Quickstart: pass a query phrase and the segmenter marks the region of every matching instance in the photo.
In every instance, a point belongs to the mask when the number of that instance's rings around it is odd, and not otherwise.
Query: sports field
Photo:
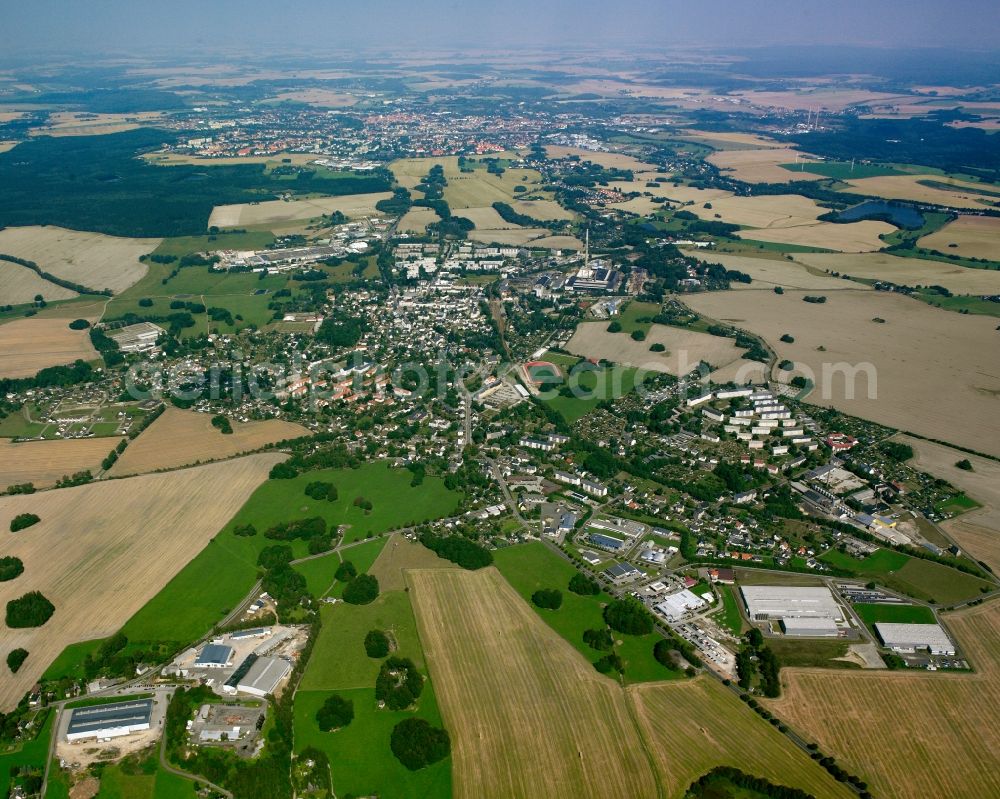
[[[0,230],[0,252],[35,262],[43,270],[61,278],[95,290],[110,289],[117,294],[139,281],[146,274],[147,266],[139,261],[140,256],[153,252],[163,240],[154,238],[124,238],[47,226],[13,227]]]
[[[244,423],[232,421],[233,434],[224,434],[212,425],[212,415],[168,407],[151,425],[132,441],[108,473],[115,477],[180,467],[191,464],[223,459],[260,448],[268,444],[307,435],[309,430],[299,425],[279,420],[252,421]]]
[[[8,439],[0,439],[0,490],[12,485],[31,482],[38,488],[44,488],[55,484],[61,477],[85,470],[90,470],[96,474],[100,468],[101,462],[120,441],[120,437],[99,437],[91,438],[19,442],[15,443]]]
[[[792,669],[782,670],[783,698],[768,703],[772,710],[840,761],[843,767],[867,780],[873,795],[890,799],[922,799],[931,795],[970,799],[1000,795],[1000,770],[985,765],[994,763],[1000,747],[1000,729],[986,708],[996,707],[1000,700],[1000,604],[994,601],[946,617],[949,626],[967,652],[975,673],[966,674],[929,673],[925,671],[839,672]]]
[[[762,774],[804,787],[818,797],[848,796],[847,792],[718,684],[708,679],[638,686],[626,690],[598,673],[541,620],[493,568],[472,572],[457,570],[417,570],[408,573],[418,626],[447,728],[452,734],[456,797],[596,797],[681,796],[689,783],[714,765],[725,763],[758,765]],[[524,723],[531,723],[532,735],[523,735]]]
[[[0,709],[9,709],[69,643],[110,635],[167,584],[241,506],[283,455],[265,454],[163,474],[96,483],[31,495],[0,497],[0,529],[7,531],[12,517],[23,512],[37,513],[42,521],[21,533],[2,532],[4,554],[17,556],[24,562],[24,574],[0,585],[0,604],[32,590],[40,590],[57,608],[51,619],[43,627],[3,631],[0,655],[22,646],[31,654],[19,673],[0,682]],[[163,624],[170,626],[178,605],[167,609]]]
[[[66,319],[38,316],[23,318],[0,323],[0,377],[28,377],[47,367],[73,363],[76,359],[95,360],[98,356],[91,343],[88,330],[71,330]]]

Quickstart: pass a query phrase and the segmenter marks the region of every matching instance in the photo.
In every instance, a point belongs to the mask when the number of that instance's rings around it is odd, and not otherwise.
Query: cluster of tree
[[[780,663],[771,649],[764,645],[763,635],[759,629],[753,627],[746,636],[746,643],[737,655],[737,667],[738,685],[747,690],[750,686],[754,671],[759,675],[760,688],[763,694],[768,697],[778,697],[780,693]]]
[[[590,647],[599,651],[610,651],[613,647],[613,639],[609,630],[605,628],[600,629],[589,629],[585,630],[582,637],[584,642]]]
[[[364,319],[347,316],[341,312],[333,311],[323,322],[314,337],[317,342],[325,344],[336,350],[349,348],[355,346],[369,327]]]
[[[251,523],[237,524],[233,529],[233,534],[240,537],[251,537],[257,535],[257,528]]]
[[[359,605],[369,604],[377,598],[379,593],[379,585],[377,580],[374,576],[367,574],[359,574],[348,582],[343,591],[342,597],[344,601],[350,604]]]
[[[459,536],[442,537],[427,531],[420,538],[422,544],[440,556],[466,569],[473,570],[488,566],[493,563],[492,553],[484,547],[466,538]]]
[[[819,304],[823,304],[827,301],[825,296],[806,295],[801,299],[808,303]]]
[[[0,394],[17,393],[32,389],[55,387],[65,387],[90,382],[95,378],[93,367],[85,361],[78,359],[71,365],[54,366],[45,368],[36,373],[34,377],[20,378],[0,378]]]
[[[901,463],[909,460],[914,457],[914,452],[911,446],[904,443],[892,441],[884,441],[879,446],[883,453],[892,460]]]
[[[357,576],[357,571],[352,561],[344,560],[338,567],[335,573],[335,579],[340,582],[347,582]]]
[[[11,673],[16,673],[29,655],[28,651],[22,648],[15,648],[8,653],[6,661]]]
[[[45,624],[55,611],[55,607],[44,595],[37,591],[31,591],[16,599],[8,601],[6,608],[6,625],[11,628],[26,628],[37,627]]]
[[[37,490],[31,481],[27,483],[15,484],[8,486],[6,493],[10,495],[20,495],[33,494]]]
[[[4,556],[0,558],[0,582],[10,581],[19,576],[24,570],[23,562],[18,557],[12,556]]]
[[[606,606],[603,613],[604,620],[613,630],[632,635],[644,635],[652,632],[653,626],[652,617],[641,603],[634,599],[616,599]]]
[[[715,799],[719,797],[733,795],[737,792],[760,797],[764,799],[814,799],[813,795],[800,789],[774,784],[765,779],[747,774],[735,768],[724,766],[720,766],[713,769],[691,784],[684,796],[688,799]]]
[[[955,463],[956,468],[966,471],[974,471],[973,465],[969,459],[961,459]]]
[[[32,526],[40,522],[40,518],[37,514],[25,512],[17,515],[12,518],[10,522],[10,532],[17,532]]]
[[[597,596],[601,591],[601,587],[597,580],[580,572],[576,572],[570,580],[567,588],[572,592],[582,596]]]
[[[69,328],[75,330],[82,330],[86,329],[90,327],[90,323],[87,319],[79,318],[71,321],[68,325]]]
[[[85,484],[93,481],[93,476],[90,470],[84,470],[68,475],[62,476],[56,483],[56,488],[60,488],[71,487]]]
[[[624,663],[619,655],[615,652],[611,652],[594,662],[594,666],[597,671],[603,674],[609,674],[613,672],[624,673]]]
[[[342,697],[337,694],[331,694],[317,711],[315,716],[319,729],[324,732],[341,729],[349,725],[354,717],[353,701]]]
[[[409,210],[412,204],[410,192],[405,187],[395,187],[392,198],[380,200],[376,204],[376,209],[386,214],[402,216]]]
[[[311,498],[318,501],[325,500],[332,502],[338,500],[338,493],[334,484],[328,482],[318,481],[314,481],[307,484],[303,492]]]
[[[561,590],[556,589],[539,589],[534,592],[531,597],[532,601],[537,607],[552,610],[557,610],[561,607],[563,599]]]
[[[390,650],[390,642],[388,637],[384,631],[376,629],[368,631],[364,640],[364,646],[367,656],[374,659],[380,659],[387,656]]]
[[[434,727],[424,720],[416,718],[408,718],[398,723],[393,729],[390,739],[390,748],[394,755],[406,768],[415,771],[444,759],[450,752],[450,739],[446,730]]]
[[[363,510],[366,514],[371,512],[373,509],[373,503],[368,499],[360,495],[354,498],[353,504],[354,506]]]
[[[424,684],[424,679],[410,659],[393,656],[386,659],[382,664],[375,685],[375,699],[384,703],[391,710],[398,711],[411,707],[421,695]]]
[[[506,202],[493,202],[492,206],[505,222],[529,228],[553,227],[562,223],[554,222],[535,219],[535,218],[517,211]]]

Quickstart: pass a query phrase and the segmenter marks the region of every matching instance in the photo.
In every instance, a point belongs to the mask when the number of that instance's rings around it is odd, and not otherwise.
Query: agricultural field
[[[793,180],[821,180],[822,176],[804,172],[793,174],[780,165],[798,161],[804,155],[794,149],[769,147],[758,149],[728,150],[713,153],[705,159],[733,178],[750,183],[784,183]]]
[[[322,88],[310,88],[280,93],[267,101],[276,103],[287,102],[294,102],[303,103],[320,108],[343,108],[355,105],[359,99],[353,95]]]
[[[398,226],[399,232],[408,232],[423,235],[425,232],[426,226],[439,221],[440,217],[433,209],[420,207],[414,207],[409,210],[401,219]]]
[[[0,684],[0,708],[6,710],[14,705],[51,662],[71,643],[109,636],[150,599],[209,541],[266,477],[270,468],[284,457],[277,454],[266,454],[164,474],[95,483],[31,495],[0,498],[0,529],[7,530],[10,520],[19,513],[32,512],[42,517],[39,523],[19,533],[5,533],[4,553],[21,558],[25,572],[13,581],[0,584],[0,603],[39,589],[57,608],[52,618],[42,627],[4,631],[1,656],[20,646],[31,653],[22,670]]]
[[[658,167],[654,164],[644,162],[628,154],[609,152],[600,152],[574,147],[555,145],[545,147],[547,158],[554,159],[577,156],[583,161],[588,161],[606,168],[629,170],[640,172],[657,171]]]
[[[540,228],[529,228],[515,227],[504,229],[476,229],[468,233],[468,239],[485,244],[491,244],[539,248],[537,247],[556,248],[542,244],[543,239],[550,238],[548,229]],[[461,212],[455,212],[455,215],[461,215]]]
[[[808,739],[817,741],[824,751],[838,758],[842,765],[867,781],[873,794],[888,799],[921,799],[930,795],[975,798],[1000,794],[1000,771],[983,765],[994,762],[1000,747],[1000,729],[983,709],[1000,703],[1000,606],[994,601],[947,616],[947,623],[968,655],[976,672],[969,674],[928,673],[924,671],[842,672],[782,669],[783,696],[767,705]]]
[[[375,204],[381,200],[391,198],[389,191],[307,199],[273,200],[259,202],[217,206],[213,209],[208,222],[209,227],[229,228],[234,227],[278,225],[291,222],[301,222],[339,211],[352,218],[376,215]]]
[[[289,164],[297,166],[306,166],[317,159],[316,154],[282,152],[269,155],[257,155],[221,157],[208,157],[178,153],[156,152],[142,154],[143,160],[153,164],[166,166],[185,165],[208,166],[227,166],[247,164],[264,164],[266,173],[283,164]]]
[[[764,229],[798,227],[817,224],[817,217],[827,211],[810,199],[794,193],[785,195],[765,195],[744,197],[738,196],[725,197],[709,201],[707,206],[693,206],[690,210],[702,219],[708,220],[719,219],[724,222],[752,228]],[[751,233],[756,231],[746,231],[747,236]]]
[[[689,783],[713,766],[722,763],[753,763],[761,773],[808,789],[818,797],[848,796],[824,772],[715,682],[707,679],[636,686],[626,689],[598,673],[536,615],[493,568],[474,572],[455,570],[416,570],[408,573],[419,630],[447,728],[452,734],[456,797],[547,796],[680,796]],[[521,735],[525,707],[531,707],[533,735]]]
[[[662,195],[679,204],[686,205],[700,206],[706,203],[733,196],[731,192],[719,189],[705,189],[684,185],[675,185],[671,183],[663,183],[662,188]]]
[[[0,491],[11,485],[31,482],[38,488],[49,487],[62,477],[84,470],[89,470],[96,474],[100,469],[101,462],[121,439],[117,437],[98,437],[75,439],[15,442],[0,437]]]
[[[109,471],[110,475],[116,477],[174,468],[197,463],[224,459],[258,449],[268,444],[305,435],[309,432],[299,425],[279,420],[240,422],[231,420],[232,434],[224,434],[212,425],[212,415],[169,407],[130,444]]]
[[[941,229],[918,240],[917,246],[967,258],[984,258],[995,261],[1000,259],[1000,218],[984,216],[961,215]]]
[[[76,359],[93,360],[99,357],[91,343],[88,330],[71,330],[65,318],[38,315],[28,318],[22,318],[0,323],[0,377],[28,377],[47,367],[73,363]]]
[[[330,758],[333,783],[337,794],[376,795],[389,798],[416,796],[448,798],[451,793],[451,758],[416,772],[410,772],[395,759],[389,747],[389,736],[394,725],[400,720],[415,715],[438,727],[442,724],[432,682],[427,682],[414,711],[394,711],[376,708],[374,686],[381,660],[369,658],[364,649],[364,637],[372,628],[387,631],[395,643],[394,654],[411,659],[426,677],[427,668],[408,593],[400,589],[383,590],[380,596],[369,605],[355,606],[339,603],[322,607],[323,628],[295,698],[295,740],[298,749],[311,745],[326,751]],[[332,692],[353,701],[355,716],[350,725],[336,733],[322,733],[316,724],[315,712]]]
[[[767,645],[774,653],[783,667],[820,667],[824,668],[851,669],[858,668],[859,664],[850,657],[850,643],[843,640],[815,639],[773,638],[768,640]]]
[[[556,588],[563,592],[563,603],[559,610],[536,609],[542,620],[590,662],[596,661],[604,654],[588,646],[582,638],[587,629],[602,629],[606,627],[602,617],[603,604],[611,601],[611,596],[603,592],[596,596],[581,596],[567,590],[568,582],[577,571],[573,566],[538,541],[509,547],[494,552],[496,568],[528,604],[535,590]],[[659,637],[655,632],[641,637],[617,633],[615,650],[625,663],[624,679],[628,683],[677,679],[683,676],[680,672],[671,672],[653,658],[653,648]]]
[[[393,534],[388,539],[369,571],[377,578],[382,591],[398,591],[406,589],[405,570],[419,568],[458,568],[455,564],[442,558],[426,547],[399,534]],[[346,557],[353,560],[351,556]]]
[[[564,235],[557,235],[555,236],[547,236],[529,241],[528,247],[535,249],[564,250],[571,250],[579,252],[584,249],[584,244],[580,239],[574,236]]]
[[[992,358],[997,338],[995,320],[985,316],[961,315],[928,306],[901,295],[867,291],[811,292],[828,298],[824,304],[803,302],[804,291],[787,289],[783,295],[760,291],[752,304],[746,301],[745,292],[731,291],[687,295],[685,304],[708,318],[731,323],[762,337],[774,348],[779,358],[796,362],[796,373],[805,373],[817,386],[807,400],[899,429],[1000,455],[1000,419],[995,410],[995,395],[1000,386]],[[779,340],[785,333],[796,339],[791,344]],[[872,321],[877,318],[886,320],[883,325]]]
[[[616,363],[628,364],[641,369],[678,375],[686,373],[703,360],[717,368],[721,368],[740,360],[744,351],[736,346],[733,339],[653,323],[644,341],[634,341],[627,332],[608,333],[608,322],[582,322],[566,346],[567,350],[583,357],[595,359],[603,358]],[[666,346],[665,352],[650,352],[650,346],[656,343]]]
[[[881,280],[909,286],[940,285],[956,294],[1000,294],[1000,271],[973,269],[940,261],[896,256],[886,253],[840,254],[810,253],[797,253],[793,255],[794,261],[814,270],[838,272],[844,275],[867,280]]]
[[[123,630],[130,640],[184,642],[196,638],[230,612],[252,587],[257,576],[259,551],[273,542],[262,533],[281,522],[322,516],[330,528],[343,527],[345,542],[351,544],[398,527],[454,513],[460,496],[445,488],[440,478],[428,476],[420,487],[410,487],[411,472],[391,468],[382,461],[351,469],[311,471],[290,480],[268,480],[261,485],[230,520],[212,540],[163,589],[128,621]],[[340,495],[338,501],[314,500],[304,494],[304,487],[313,480],[334,483]],[[371,554],[365,546],[379,547],[378,542],[368,542],[343,548],[341,555],[346,559]],[[290,541],[296,559],[308,555],[306,541]],[[236,536],[235,527],[252,523],[259,534],[252,536]],[[352,503],[360,495],[373,502],[373,510],[367,513]],[[322,581],[314,576],[314,585]],[[183,615],[176,611],[183,605]]]
[[[37,263],[41,269],[63,279],[96,290],[109,289],[115,293],[120,293],[140,280],[146,274],[147,266],[139,261],[140,256],[153,252],[163,240],[156,238],[124,238],[65,229],[52,226],[31,226],[27,227],[9,227],[0,231],[0,253],[11,255]]]
[[[763,229],[743,230],[736,233],[739,238],[750,241],[759,241],[824,249],[850,253],[873,252],[881,249],[886,245],[880,237],[895,232],[896,228],[886,222],[868,220],[850,223],[818,222],[811,224]]]
[[[524,214],[540,221],[571,220],[575,218],[574,213],[566,209],[553,200],[522,200],[514,199],[507,203],[518,213]]]
[[[520,229],[521,225],[506,222],[492,206],[477,208],[464,208],[455,214],[462,217],[471,220],[477,229],[501,230],[516,229]]]
[[[764,287],[769,290],[776,286],[814,291],[835,291],[847,288],[858,290],[859,285],[830,275],[823,274],[819,268],[803,266],[802,254],[793,255],[794,261],[775,257],[775,253],[761,252],[754,254],[727,254],[727,244],[708,252],[682,247],[685,254],[707,263],[719,263],[728,269],[742,271],[751,276],[752,284],[730,283],[733,291],[750,291]],[[839,255],[840,258],[855,257]]]
[[[58,111],[49,114],[45,124],[31,129],[30,136],[85,136],[104,135],[123,132],[146,126],[154,125],[163,118],[162,112],[145,112],[128,114]]]
[[[6,304],[19,305],[33,302],[36,296],[40,295],[48,302],[71,299],[79,296],[76,292],[45,280],[31,269],[5,260],[0,260],[0,295]]]
[[[843,191],[890,199],[907,200],[963,209],[974,209],[981,210],[990,208],[998,199],[978,192],[976,184],[960,181],[944,176],[924,175],[905,175],[874,177],[849,180]],[[954,191],[925,185],[921,181],[930,181],[955,186]],[[984,188],[990,191],[996,191],[996,187],[988,183]]]

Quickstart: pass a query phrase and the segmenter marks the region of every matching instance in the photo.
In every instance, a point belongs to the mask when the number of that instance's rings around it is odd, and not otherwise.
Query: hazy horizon
[[[109,0],[88,4],[57,0],[38,0],[5,8],[0,48],[21,60],[54,55],[162,55],[172,50],[181,59],[239,47],[247,52],[322,49],[359,51],[482,48],[484,60],[499,54],[496,49],[663,47],[749,48],[772,45],[849,45],[909,48],[965,46],[972,50],[990,50],[1000,45],[1000,4],[986,0],[955,0],[947,4],[929,0],[873,3],[868,0],[844,0],[836,5],[814,0],[770,0],[764,8],[737,0],[719,0],[704,8],[667,0],[633,0],[619,4],[588,0],[510,1],[498,4],[478,1],[427,0],[418,4],[393,0],[372,0],[364,5],[304,0],[282,3],[177,0],[169,4],[132,0]]]

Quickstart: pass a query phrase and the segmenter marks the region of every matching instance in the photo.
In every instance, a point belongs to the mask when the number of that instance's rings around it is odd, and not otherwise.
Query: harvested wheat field
[[[955,518],[942,523],[942,528],[963,548],[974,557],[991,565],[995,572],[1000,573],[1000,462],[967,453],[939,444],[907,436],[898,436],[898,440],[910,445],[915,453],[911,465],[936,477],[946,480],[980,503],[982,507],[966,512]],[[973,467],[972,471],[956,468],[955,463],[967,459]]]
[[[817,217],[826,211],[809,198],[794,194],[787,195],[735,196],[719,198],[710,202],[711,208],[700,206],[692,207],[691,211],[701,218],[708,220],[719,219],[724,222],[755,228],[785,228],[816,224]]]
[[[31,303],[37,295],[41,295],[47,302],[74,298],[79,295],[76,292],[45,280],[32,270],[26,267],[4,260],[0,260],[0,296],[5,304],[20,304]]]
[[[942,176],[922,175],[899,175],[864,178],[849,181],[843,191],[891,199],[912,200],[963,209],[989,209],[998,198],[981,195],[977,191],[976,184],[963,182]],[[922,185],[919,181],[930,181],[949,184],[956,187],[955,191]],[[995,192],[997,187],[988,183],[985,188]]]
[[[424,235],[427,225],[440,221],[440,217],[433,209],[421,207],[414,207],[407,211],[400,221],[398,227],[401,232],[411,232],[420,235]]]
[[[14,442],[9,439],[0,439],[0,491],[15,484],[32,482],[37,488],[49,487],[64,476],[88,469],[95,473],[99,470],[101,462],[120,441],[121,437],[94,437],[96,438]]]
[[[303,103],[320,108],[341,108],[353,106],[358,102],[358,98],[350,94],[319,88],[312,88],[285,92],[275,96],[272,102],[296,102]]]
[[[677,376],[687,373],[703,360],[718,369],[739,361],[750,367],[750,362],[742,360],[743,349],[737,347],[733,339],[657,324],[653,324],[644,341],[635,341],[625,332],[611,333],[607,330],[608,322],[582,322],[565,347],[571,353],[592,359],[606,359],[616,363],[634,366],[645,370],[668,373]],[[649,347],[655,343],[663,344],[667,349],[663,352],[652,352]]]
[[[506,222],[492,206],[476,208],[464,208],[454,214],[471,220],[477,229],[491,229],[495,230],[512,229],[521,228],[517,224]]]
[[[962,215],[932,234],[922,237],[918,242],[918,246],[968,258],[984,258],[992,260],[1000,260],[1000,218],[983,216]]]
[[[944,618],[977,671],[972,674],[889,671],[874,672],[808,669],[782,670],[783,698],[767,703],[775,713],[840,761],[843,767],[867,780],[873,795],[890,799],[924,799],[931,796],[953,799],[976,799],[1000,795],[1000,771],[997,758],[1000,751],[1000,728],[992,712],[1000,703],[1000,604],[994,601]]]
[[[144,112],[124,114],[60,111],[49,114],[46,124],[30,129],[30,136],[80,136],[103,135],[124,132],[146,126],[154,125],[163,118],[162,112]]]
[[[823,305],[802,301],[807,292],[786,289],[782,296],[767,290],[710,292],[685,296],[685,303],[711,319],[731,323],[763,337],[775,350],[779,359],[795,361],[797,372],[813,378],[816,386],[807,401],[935,439],[1000,455],[1000,361],[995,357],[1000,338],[994,317],[955,314],[897,294],[851,289],[810,293],[827,297]],[[778,340],[786,333],[796,339],[791,344]]]
[[[109,289],[117,294],[139,281],[147,272],[147,266],[139,261],[140,256],[151,253],[163,240],[156,238],[125,238],[48,226],[9,227],[0,231],[0,252],[35,262],[44,270],[60,278],[97,290]]]
[[[412,570],[406,573],[422,642],[446,726],[452,738],[454,792],[456,797],[680,797],[688,784],[714,765],[755,758],[765,773],[784,782],[799,779],[818,797],[847,796],[821,769],[789,745],[784,749],[780,737],[719,686],[701,687],[702,680],[681,684],[651,684],[641,691],[627,690],[598,672],[532,610],[494,568],[471,572],[459,569]],[[724,755],[705,746],[712,737],[732,742],[733,751]],[[643,713],[663,730],[651,730],[634,719]],[[664,747],[657,737],[668,733],[671,745]]]
[[[391,198],[391,192],[373,193],[306,199],[278,200],[217,206],[212,211],[208,225],[223,228],[242,226],[265,225],[308,220],[339,211],[352,218],[377,215],[375,204],[381,200]]]
[[[801,152],[788,148],[761,148],[763,149],[729,150],[713,153],[706,158],[707,161],[738,180],[751,183],[784,183],[792,181],[818,180],[822,177],[807,172],[789,171],[779,165],[804,160],[808,169],[808,162]]]
[[[513,228],[500,230],[488,229],[477,229],[469,232],[467,237],[470,240],[486,244],[494,244],[514,246],[524,246],[530,244],[535,247],[535,241],[548,237],[549,231],[543,228]],[[462,215],[457,210],[454,215]]]
[[[368,572],[378,579],[381,592],[406,590],[405,572],[414,569],[449,569],[460,568],[453,563],[440,557],[435,553],[418,542],[413,541],[398,533],[393,533],[386,543]]]
[[[56,607],[55,613],[43,627],[14,630],[0,627],[0,657],[21,646],[31,654],[19,672],[0,681],[0,710],[10,710],[67,644],[111,635],[190,561],[238,510],[284,455],[270,453],[171,473],[95,483],[25,496],[0,497],[0,552],[22,559],[25,573],[11,581],[0,583],[0,605],[31,590],[41,591]],[[18,533],[8,533],[10,519],[22,512],[33,512],[42,517],[40,523]]]
[[[719,189],[703,189],[686,185],[676,186],[669,184],[663,184],[662,195],[680,204],[691,204],[700,205],[706,202],[714,202],[719,199],[733,196],[731,192]]]
[[[595,151],[574,147],[555,145],[545,146],[546,155],[550,159],[566,158],[572,156],[578,156],[581,161],[588,161],[603,167],[616,169],[631,170],[635,172],[654,171],[658,170],[657,166],[643,161],[630,155],[620,153]]]
[[[845,224],[826,222],[819,222],[798,226],[779,227],[761,230],[743,230],[735,233],[740,239],[799,245],[850,253],[871,252],[882,249],[885,245],[880,236],[894,232],[896,228],[886,222],[867,220]]]
[[[555,250],[570,250],[581,251],[584,247],[584,243],[574,236],[564,235],[556,235],[554,236],[546,236],[530,241],[530,247]]]
[[[787,147],[784,143],[758,135],[748,133],[719,131],[719,132],[691,129],[681,131],[681,138],[690,138],[715,142],[721,145],[725,144],[756,148],[782,148]],[[717,149],[728,149],[723,146],[717,146]]]
[[[886,253],[840,254],[812,253],[797,253],[792,256],[796,261],[819,270],[827,270],[858,278],[888,281],[903,285],[941,285],[956,294],[1000,294],[1000,271],[970,268],[933,260],[899,257]]]
[[[682,248],[685,254],[705,263],[719,263],[728,269],[741,271],[751,276],[752,284],[731,283],[731,288],[736,291],[753,291],[764,287],[770,290],[776,287],[832,291],[846,289],[858,290],[859,284],[821,273],[819,269],[811,269],[796,262],[776,258],[774,253],[762,252],[761,256],[729,254],[721,251],[725,248],[710,251]],[[801,259],[803,254],[795,254],[794,258]],[[852,256],[837,255],[838,258],[856,257]]]
[[[78,359],[89,360],[99,357],[92,345],[87,330],[71,330],[65,319],[38,316],[18,319],[0,324],[0,377],[25,377],[34,375],[43,368],[71,363]]]
[[[217,166],[248,164],[265,164],[268,170],[278,166],[290,164],[303,166],[311,163],[319,158],[316,154],[281,152],[265,155],[229,156],[215,157],[176,153],[153,152],[140,156],[145,160],[153,164],[166,166],[179,165]]]
[[[308,430],[296,424],[279,420],[252,421],[244,423],[232,421],[233,434],[223,434],[211,424],[211,415],[170,407],[130,444],[108,473],[116,477],[179,467],[197,463],[223,459],[258,449],[268,444],[308,434]]]
[[[508,204],[512,206],[515,211],[541,221],[572,220],[575,216],[572,212],[564,208],[557,202],[553,200],[511,200]]]

